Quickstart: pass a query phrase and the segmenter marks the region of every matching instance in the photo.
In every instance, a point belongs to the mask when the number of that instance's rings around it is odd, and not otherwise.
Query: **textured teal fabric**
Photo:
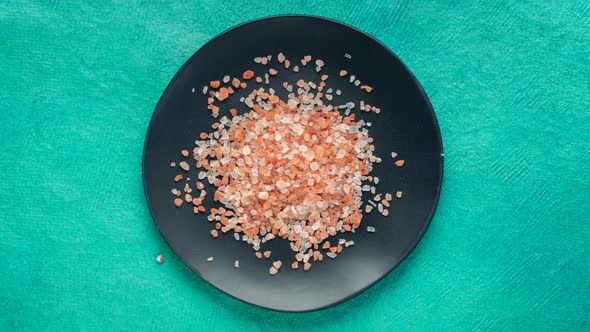
[[[0,330],[249,330],[299,329],[307,331],[408,330],[590,330],[590,198],[590,1],[567,1],[281,1],[134,1],[4,1],[0,1],[0,260]],[[332,309],[306,314],[277,313],[249,306],[225,296],[197,277],[173,255],[154,226],[144,199],[141,176],[142,145],[150,116],[164,88],[184,61],[210,38],[232,26],[251,19],[279,13],[302,13],[326,16],[346,22],[374,35],[397,53],[423,84],[439,119],[445,147],[445,177],[440,204],[432,224],[419,246],[399,268],[363,294]],[[161,252],[167,261],[159,266],[154,259]]]

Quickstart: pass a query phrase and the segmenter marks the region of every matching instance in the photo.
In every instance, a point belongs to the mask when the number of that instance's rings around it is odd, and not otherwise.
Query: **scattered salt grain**
[[[376,232],[375,231],[375,228],[371,226],[367,226],[367,232],[372,233]]]
[[[207,262],[212,262],[214,258],[212,257],[208,257],[207,260]]]
[[[234,262],[234,266],[235,268],[239,268],[239,260],[237,260]]]

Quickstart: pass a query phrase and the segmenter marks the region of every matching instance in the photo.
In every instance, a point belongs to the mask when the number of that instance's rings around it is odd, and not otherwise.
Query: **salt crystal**
[[[367,226],[367,232],[372,233],[376,232],[375,231],[375,228],[371,226]]]

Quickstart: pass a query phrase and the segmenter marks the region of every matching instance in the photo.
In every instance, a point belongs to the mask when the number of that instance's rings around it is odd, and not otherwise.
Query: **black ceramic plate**
[[[149,125],[143,156],[143,180],[148,203],[157,227],[177,255],[197,274],[221,291],[245,302],[278,311],[310,311],[332,306],[358,294],[385,276],[405,258],[416,245],[428,227],[436,206],[441,186],[443,163],[441,137],[436,119],[429,101],[420,85],[405,65],[387,47],[368,35],[350,26],[325,18],[289,15],[266,18],[246,23],[226,31],[206,44],[185,63],[169,84],[159,102]],[[214,240],[209,233],[212,226],[204,214],[195,215],[188,205],[175,208],[170,190],[175,186],[172,179],[180,170],[169,166],[171,161],[181,162],[180,149],[191,149],[200,132],[209,131],[214,119],[206,108],[206,97],[200,90],[210,81],[228,75],[239,77],[247,69],[262,72],[263,66],[252,62],[256,56],[273,54],[273,67],[280,69],[275,59],[280,51],[295,64],[306,54],[322,59],[327,63],[319,75],[311,64],[299,73],[282,69],[269,85],[281,94],[286,95],[280,84],[284,81],[295,83],[299,78],[318,82],[320,74],[330,74],[329,87],[342,90],[342,97],[335,96],[334,104],[363,100],[382,109],[381,114],[358,113],[361,118],[374,123],[369,132],[375,140],[376,154],[384,160],[375,167],[374,173],[381,179],[377,190],[384,192],[404,191],[403,199],[394,199],[387,219],[375,212],[365,216],[356,234],[346,233],[342,237],[355,240],[355,245],[345,250],[335,259],[325,258],[323,263],[315,263],[309,272],[289,269],[294,254],[285,240],[275,239],[262,249],[273,251],[273,259],[280,259],[285,263],[279,274],[271,277],[268,272],[270,261],[256,259],[251,247],[234,239],[233,234],[223,234]],[[337,75],[343,68],[375,88],[370,95]],[[233,106],[244,112],[246,107],[239,102],[240,91],[223,104],[222,114]],[[406,161],[404,168],[395,167],[390,154],[394,150]],[[376,232],[372,234],[365,232],[368,225],[375,226]],[[234,268],[235,259],[240,260],[240,268]],[[191,184],[196,180],[196,173],[191,174]],[[210,199],[205,205],[212,208],[213,203]],[[213,263],[205,260],[210,256],[214,257]]]

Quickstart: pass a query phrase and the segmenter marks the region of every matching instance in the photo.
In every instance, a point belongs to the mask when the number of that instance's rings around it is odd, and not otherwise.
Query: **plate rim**
[[[262,17],[246,21],[231,27],[217,34],[202,45],[190,56],[176,72],[162,93],[155,107],[149,122],[144,140],[142,155],[142,176],[143,190],[151,217],[160,235],[180,260],[198,276],[217,290],[239,301],[256,307],[278,312],[300,313],[317,311],[336,306],[349,300],[364,292],[385,278],[395,269],[403,263],[420,242],[431,223],[438,205],[440,198],[444,172],[444,154],[442,137],[439,123],[429,98],[422,86],[413,73],[396,53],[392,51],[389,47],[368,33],[346,23],[330,18],[317,15],[295,14],[282,14]],[[243,26],[261,21],[278,18],[308,18],[321,20],[340,25],[358,32],[374,41],[392,55],[402,66],[405,71],[409,74],[419,93],[426,102],[426,107],[430,117],[435,126],[435,130],[440,152],[439,180],[436,187],[435,198],[431,210],[428,214],[427,219],[415,240],[405,251],[401,252],[401,259],[380,277],[353,293],[341,299],[325,305],[303,310],[290,310],[280,309],[253,303],[235,296],[219,288],[202,275],[196,268],[189,264],[187,260],[163,234],[152,210],[152,205],[146,187],[146,152],[148,139],[156,117],[161,111],[160,106],[166,99],[167,93],[187,67],[195,60],[201,50],[217,38]]]

